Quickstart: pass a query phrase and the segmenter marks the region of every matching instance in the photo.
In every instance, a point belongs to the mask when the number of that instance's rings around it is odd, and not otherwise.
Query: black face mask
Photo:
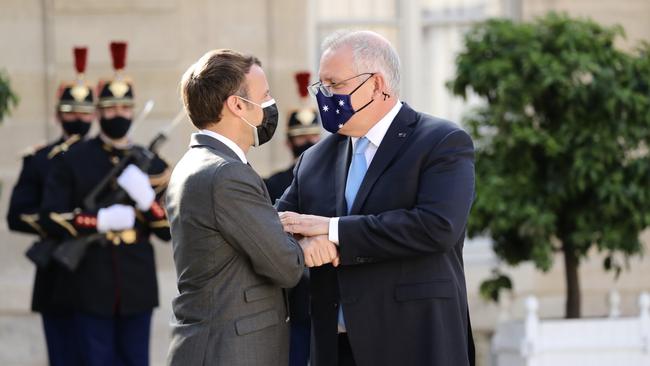
[[[88,132],[92,124],[79,119],[71,121],[62,121],[62,127],[66,135],[70,136],[73,135],[78,135],[83,138]]]
[[[111,119],[103,118],[100,119],[100,123],[101,131],[107,136],[112,139],[118,139],[124,137],[127,133],[131,125],[132,120],[123,117],[117,116],[119,117],[109,118]]]
[[[315,144],[311,142],[307,142],[307,143],[300,145],[296,145],[292,144],[291,148],[295,159],[296,158],[297,158],[308,149],[313,146],[315,145]]]
[[[270,105],[268,101],[262,104],[263,110],[263,118],[262,123],[257,128],[257,133],[259,141],[259,146],[271,140],[274,134],[277,127],[278,121],[278,112],[277,105],[273,99]]]
[[[278,112],[277,105],[274,99],[265,102],[260,105],[242,97],[239,98],[263,109],[263,118],[261,123],[259,126],[255,126],[248,122],[246,119],[242,118],[243,121],[254,129],[254,142],[253,146],[257,147],[269,141],[270,141],[276,130],[278,122]]]

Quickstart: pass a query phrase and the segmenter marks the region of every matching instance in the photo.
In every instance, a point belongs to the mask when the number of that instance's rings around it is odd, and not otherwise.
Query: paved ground
[[[47,366],[46,351],[40,318],[37,314],[33,314],[29,310],[33,277],[33,269],[30,263],[24,257],[23,253],[29,243],[28,237],[0,232],[0,366]],[[161,306],[154,311],[152,330],[151,355],[151,366],[160,366],[164,365],[170,337],[169,321],[171,316],[171,300],[175,293],[175,274],[171,257],[171,249],[169,244],[155,244],[156,253],[159,270],[158,279],[160,290],[160,300]]]

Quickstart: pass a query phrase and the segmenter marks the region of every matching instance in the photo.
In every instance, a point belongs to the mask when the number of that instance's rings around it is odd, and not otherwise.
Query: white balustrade
[[[646,293],[641,294],[638,301],[639,309],[638,317],[621,317],[620,308],[620,295],[616,292],[611,292],[609,298],[610,308],[609,317],[596,319],[540,319],[538,315],[539,303],[535,297],[531,296],[525,299],[525,319],[504,322],[498,326],[492,341],[494,366],[574,366],[578,365],[601,366],[621,365],[632,366],[650,366],[650,295]]]

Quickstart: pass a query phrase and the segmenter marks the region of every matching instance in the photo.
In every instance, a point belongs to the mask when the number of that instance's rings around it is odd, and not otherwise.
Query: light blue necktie
[[[369,144],[369,141],[365,136],[356,141],[346,183],[345,196],[348,214],[350,213],[353,203],[367,170],[367,164],[365,156],[365,152]]]
[[[345,197],[347,205],[347,210],[349,214],[353,205],[354,201],[364,177],[368,167],[365,156],[365,152],[369,144],[369,140],[365,137],[361,137],[355,144],[352,159],[348,173],[345,192]],[[338,315],[338,332],[346,332],[344,317],[343,319],[342,305],[340,305]]]

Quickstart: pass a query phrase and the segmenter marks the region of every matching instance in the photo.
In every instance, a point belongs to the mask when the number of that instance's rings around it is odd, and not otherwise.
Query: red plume
[[[120,70],[124,69],[126,61],[126,56],[127,42],[111,42],[110,47],[113,63],[113,68],[116,70]]]
[[[87,47],[75,47],[74,50],[75,68],[78,74],[82,74],[85,72],[87,61]]]
[[[298,72],[295,74],[295,78],[298,84],[298,88],[300,96],[304,98],[308,96],[308,87],[310,79],[310,73],[306,71],[301,71],[303,72]]]

